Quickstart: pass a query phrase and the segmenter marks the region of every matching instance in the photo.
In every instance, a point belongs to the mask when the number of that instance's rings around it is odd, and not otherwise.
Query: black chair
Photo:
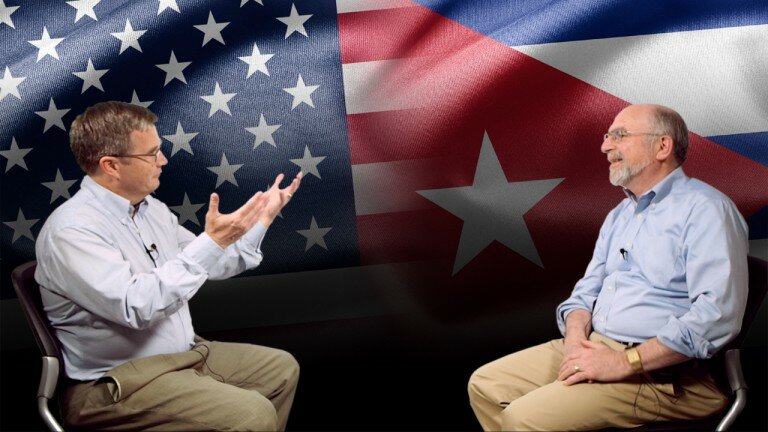
[[[740,356],[743,343],[750,328],[756,317],[768,289],[768,263],[758,258],[748,257],[749,289],[748,298],[742,328],[740,334],[712,359],[715,377],[724,391],[729,387],[732,394],[730,406],[723,415],[702,419],[686,421],[677,421],[653,423],[630,429],[633,432],[668,431],[679,430],[708,430],[725,431],[731,428],[739,415],[746,405],[748,388],[744,378]]]
[[[38,410],[47,427],[52,431],[63,431],[62,427],[50,411],[48,403],[54,396],[59,383],[62,379],[61,369],[63,363],[60,345],[43,309],[40,292],[40,288],[34,278],[36,262],[32,261],[15,268],[11,276],[13,286],[38,346],[42,354],[42,371],[37,394]]]
[[[726,377],[733,396],[731,405],[717,426],[716,431],[724,431],[729,429],[733,424],[746,405],[748,388],[744,379],[740,357],[740,349],[749,330],[756,317],[768,289],[768,262],[754,257],[748,257],[749,289],[747,304],[741,331],[739,335],[725,347],[723,360]]]

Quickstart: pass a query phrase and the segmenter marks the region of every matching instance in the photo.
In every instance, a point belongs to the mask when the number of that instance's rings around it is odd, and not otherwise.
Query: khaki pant
[[[130,361],[115,368],[96,381],[71,385],[63,392],[62,405],[65,423],[68,427],[108,430],[150,429],[159,430],[284,430],[295,393],[299,372],[298,364],[289,353],[272,348],[243,344],[200,341],[189,351],[175,354],[154,356]]]
[[[470,404],[484,430],[591,430],[611,427],[630,428],[651,422],[700,418],[717,413],[725,406],[727,399],[717,387],[706,367],[698,367],[692,362],[670,368],[673,378],[663,379],[663,374],[654,373],[633,376],[624,381],[611,383],[580,383],[567,387],[557,380],[560,364],[564,355],[564,339],[559,339],[512,354],[485,365],[473,373],[468,384]],[[616,351],[623,351],[626,346],[593,332],[589,340],[603,343]]]

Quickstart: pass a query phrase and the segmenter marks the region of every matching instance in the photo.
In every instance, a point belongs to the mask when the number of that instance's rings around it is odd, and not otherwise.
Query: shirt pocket
[[[670,287],[672,282],[681,274],[682,263],[681,248],[678,243],[677,239],[663,236],[656,236],[648,238],[648,244],[641,246],[642,253],[630,253],[629,256],[634,256],[637,260],[636,264],[651,285],[662,289]]]

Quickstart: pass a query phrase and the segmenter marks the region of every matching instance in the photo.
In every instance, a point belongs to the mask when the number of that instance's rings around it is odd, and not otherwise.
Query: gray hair
[[[669,108],[662,106],[656,106],[654,112],[653,120],[658,133],[662,133],[672,137],[674,144],[674,157],[680,166],[686,160],[689,142],[689,133],[685,122],[679,113]]]

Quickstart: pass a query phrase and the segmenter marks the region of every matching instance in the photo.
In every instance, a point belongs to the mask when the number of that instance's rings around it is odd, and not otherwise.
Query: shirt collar
[[[89,176],[87,175],[83,178],[81,187],[92,193],[101,204],[105,208],[111,213],[121,219],[126,218],[131,218],[134,212],[134,208],[127,199],[118,195],[97,183]],[[139,213],[145,211],[148,204],[146,199],[140,203]]]
[[[683,171],[682,166],[679,166],[671,172],[646,193],[639,197],[638,197],[626,188],[624,190],[626,196],[635,202],[649,202],[653,201],[657,202],[669,195],[675,185],[687,180],[687,177]]]

